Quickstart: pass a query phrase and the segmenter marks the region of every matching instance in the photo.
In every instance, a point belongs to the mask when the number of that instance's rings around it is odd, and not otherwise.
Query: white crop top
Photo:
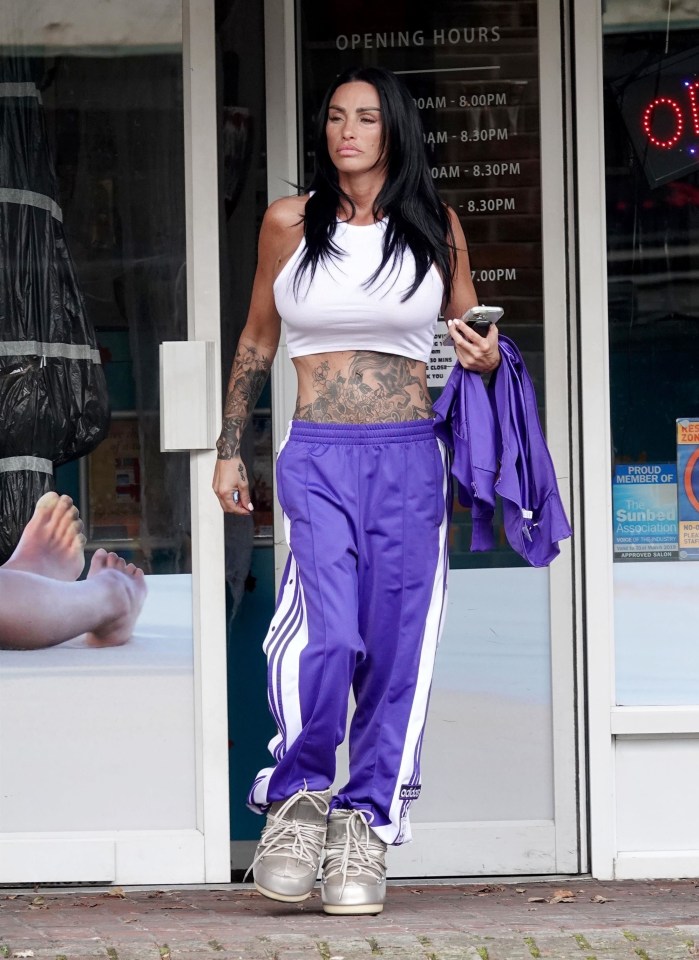
[[[285,325],[288,350],[291,358],[326,352],[363,350],[389,353],[427,362],[431,353],[435,328],[443,296],[443,281],[433,264],[415,293],[403,303],[401,297],[414,281],[415,261],[409,248],[405,251],[400,269],[387,265],[374,283],[365,285],[381,262],[385,222],[360,227],[338,220],[333,242],[343,252],[343,256],[318,265],[313,281],[309,283],[309,271],[302,276],[297,300],[294,294],[295,268],[305,248],[304,239],[281,271],[273,285],[276,308]]]

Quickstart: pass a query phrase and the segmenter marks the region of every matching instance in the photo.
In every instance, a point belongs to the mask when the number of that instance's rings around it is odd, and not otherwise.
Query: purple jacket
[[[495,421],[483,381],[479,375],[467,372],[457,361],[441,395],[434,405],[435,421],[435,433],[452,453],[451,473],[457,482],[457,496],[461,505],[472,509],[472,552],[492,549],[495,545],[492,522],[496,500],[495,487],[498,465],[495,439],[496,435]]]
[[[493,548],[492,518],[496,495],[501,496],[506,536],[512,548],[533,566],[546,566],[559,554],[558,542],[570,536],[571,532],[559,494],[555,471],[539,420],[534,389],[520,352],[511,339],[501,335],[499,341],[502,363],[492,376],[487,392],[479,375],[464,370],[457,361],[440,398],[434,405],[436,434],[453,452],[452,473],[456,479],[459,502],[472,509],[473,524],[472,551]]]

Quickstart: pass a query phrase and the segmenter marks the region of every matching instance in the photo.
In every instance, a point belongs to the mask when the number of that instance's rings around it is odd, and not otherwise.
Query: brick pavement
[[[274,904],[243,885],[180,889],[0,891],[0,958],[47,960],[345,960],[530,960],[541,957],[562,960],[687,960],[699,957],[699,881],[602,883],[576,878],[567,881],[472,884],[391,885],[386,910],[378,917],[326,917],[322,912],[317,892],[302,905]],[[573,893],[567,901],[560,898],[560,890]]]

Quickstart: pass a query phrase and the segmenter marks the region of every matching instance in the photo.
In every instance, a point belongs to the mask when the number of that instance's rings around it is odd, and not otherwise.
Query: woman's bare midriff
[[[345,351],[311,355],[297,358],[293,360],[298,376],[298,393],[294,419],[330,423],[373,423],[407,421],[432,417],[432,406],[426,380],[426,366],[424,362],[393,354],[365,351]]]

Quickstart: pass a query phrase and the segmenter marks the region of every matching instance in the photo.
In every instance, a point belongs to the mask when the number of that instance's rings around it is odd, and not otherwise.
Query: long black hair
[[[349,68],[337,77],[326,93],[318,116],[315,155],[315,170],[304,214],[305,249],[296,269],[294,288],[297,294],[304,274],[309,270],[311,281],[319,264],[343,255],[333,240],[336,227],[338,210],[342,206],[350,208],[352,218],[356,211],[353,201],[340,187],[338,173],[328,151],[326,135],[326,121],[334,93],[343,84],[362,81],[372,85],[378,93],[382,120],[381,159],[386,171],[385,181],[374,203],[373,213],[375,220],[386,219],[382,262],[365,284],[370,287],[389,263],[401,263],[406,248],[410,249],[415,261],[415,279],[402,298],[404,302],[418,289],[432,264],[436,265],[443,279],[446,303],[450,301],[455,265],[455,240],[448,213],[433,184],[425,152],[422,125],[417,108],[408,89],[390,70],[377,67]]]

